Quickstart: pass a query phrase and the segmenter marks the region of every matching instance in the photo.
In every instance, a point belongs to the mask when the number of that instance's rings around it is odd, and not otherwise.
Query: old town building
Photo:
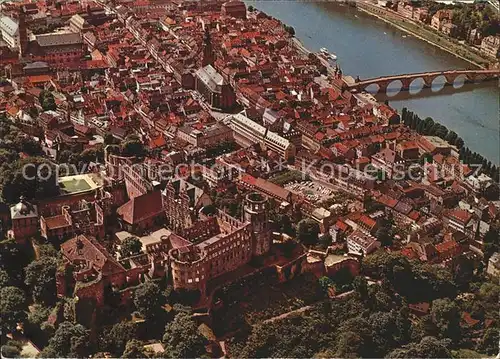
[[[18,241],[23,241],[37,235],[39,227],[38,212],[37,206],[32,204],[21,197],[20,202],[10,208],[11,215],[12,231],[12,236]]]
[[[196,71],[195,88],[204,98],[213,109],[230,110],[235,106],[236,102],[235,94],[232,88],[214,68],[210,64]]]
[[[296,147],[292,142],[276,133],[269,130],[265,127],[251,120],[247,117],[241,114],[232,115],[229,126],[233,129],[235,135],[235,139],[237,143],[244,147],[246,147],[253,143],[261,143],[265,148],[275,152],[287,161],[293,159],[296,153]]]
[[[226,2],[222,5],[221,9],[221,13],[222,15],[231,16],[237,18],[246,19],[246,6],[244,2],[236,0],[233,0]]]
[[[484,38],[481,43],[481,47],[480,48],[483,53],[489,56],[496,58],[499,56],[500,44],[500,36],[493,36],[493,35]]]
[[[88,202],[82,199],[77,208],[71,210],[70,206],[63,206],[61,209],[61,214],[56,216],[48,217],[40,216],[40,223],[41,236],[47,239],[56,239],[60,241],[74,237],[76,235],[83,234],[92,236],[98,239],[103,239],[105,234],[104,225],[104,214],[103,210],[97,202]]]

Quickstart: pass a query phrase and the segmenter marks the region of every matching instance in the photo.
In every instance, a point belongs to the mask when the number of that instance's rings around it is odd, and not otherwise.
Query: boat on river
[[[334,54],[329,52],[327,48],[323,47],[320,49],[320,53],[328,60],[336,61],[337,60],[337,56]]]

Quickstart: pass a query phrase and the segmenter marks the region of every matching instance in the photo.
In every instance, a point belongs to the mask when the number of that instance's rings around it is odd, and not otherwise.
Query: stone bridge
[[[365,91],[368,86],[373,85],[378,85],[378,92],[382,92],[386,93],[390,84],[400,81],[401,85],[401,91],[409,91],[412,86],[413,82],[420,79],[423,80],[423,88],[429,88],[437,78],[444,78],[445,82],[444,86],[449,86],[454,84],[456,79],[463,78],[464,83],[471,83],[491,80],[499,78],[500,73],[500,69],[487,70],[483,69],[479,69],[475,70],[453,70],[430,72],[407,74],[387,76],[380,77],[362,80],[357,79],[355,83],[346,83],[346,89],[353,91]]]

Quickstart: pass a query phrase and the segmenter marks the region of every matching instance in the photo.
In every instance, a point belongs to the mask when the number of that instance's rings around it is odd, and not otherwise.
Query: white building
[[[0,16],[0,30],[1,36],[5,43],[10,47],[19,47],[20,43],[19,31],[18,26],[18,22],[11,18],[7,16]]]
[[[496,252],[490,257],[490,258],[488,262],[487,273],[495,277],[500,277],[500,253]]]
[[[229,127],[235,132],[235,139],[238,144],[244,147],[246,147],[256,143],[259,143],[267,149],[269,149],[277,153],[286,160],[288,160],[295,157],[296,149],[293,143],[274,132],[270,131],[265,127],[251,120],[247,117],[241,114],[237,114],[232,116],[229,123]]]
[[[365,255],[369,254],[373,252],[381,246],[380,242],[376,240],[376,238],[369,234],[356,230],[347,237],[347,245],[349,253],[357,254],[361,254],[361,253]]]

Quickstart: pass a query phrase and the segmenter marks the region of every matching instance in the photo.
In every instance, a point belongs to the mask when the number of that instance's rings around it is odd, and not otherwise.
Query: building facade
[[[2,40],[11,48],[19,48],[20,44],[19,27],[17,21],[8,16],[0,16],[0,32]]]
[[[292,160],[296,154],[296,147],[292,142],[276,133],[271,131],[241,114],[232,115],[229,125],[233,130],[236,142],[241,146],[246,147],[255,143],[259,143],[267,149],[274,151],[286,160]]]

